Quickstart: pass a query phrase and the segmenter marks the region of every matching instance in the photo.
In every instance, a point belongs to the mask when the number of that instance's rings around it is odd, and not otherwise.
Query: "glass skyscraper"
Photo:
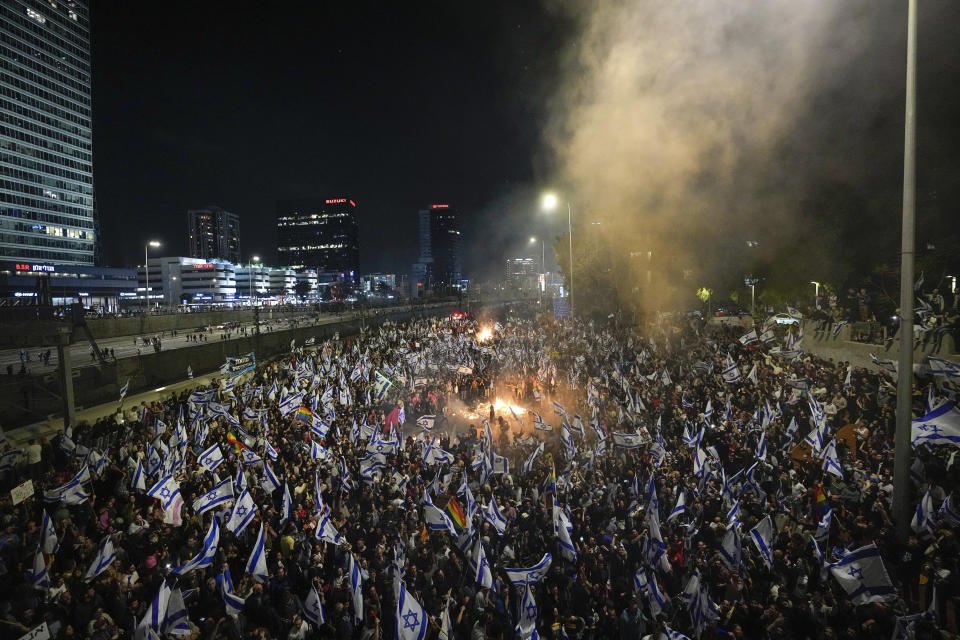
[[[87,0],[0,0],[0,260],[70,264],[95,264],[97,233],[94,205],[92,150],[90,26]]]

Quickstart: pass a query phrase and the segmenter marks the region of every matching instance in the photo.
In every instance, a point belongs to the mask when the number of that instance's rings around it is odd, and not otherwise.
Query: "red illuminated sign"
[[[199,264],[191,265],[191,268],[196,270],[197,269],[214,269],[215,265],[213,264],[207,263],[209,264]]]
[[[326,204],[333,204],[346,203],[348,199],[344,198],[338,198],[334,199],[329,199],[325,200]]]
[[[449,204],[435,204],[431,206],[432,209],[449,208]]]
[[[351,206],[356,207],[356,205],[354,201],[353,200],[349,200],[349,201],[351,205]]]

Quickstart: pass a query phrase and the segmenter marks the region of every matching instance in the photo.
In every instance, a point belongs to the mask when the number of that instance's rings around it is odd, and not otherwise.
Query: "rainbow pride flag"
[[[455,525],[461,530],[465,529],[467,525],[466,520],[466,516],[463,510],[460,506],[455,498],[451,497],[445,508]]]
[[[830,506],[827,498],[821,487],[819,485],[815,487],[814,493],[818,514],[822,517],[830,508]]]
[[[295,419],[298,419],[308,423],[312,423],[313,419],[313,413],[306,405],[301,405],[294,415]]]

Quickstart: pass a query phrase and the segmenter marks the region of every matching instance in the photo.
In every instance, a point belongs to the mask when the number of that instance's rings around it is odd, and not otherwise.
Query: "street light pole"
[[[145,301],[144,305],[145,311],[149,309],[149,294],[150,290],[149,283],[149,274],[148,253],[149,247],[160,247],[160,241],[149,241],[145,246],[145,259],[144,263],[145,273]]]
[[[569,290],[570,304],[570,313],[572,318],[574,311],[573,282],[574,278],[573,267],[572,231],[572,211],[570,203],[568,199],[567,203],[568,213],[568,228],[569,250],[570,282]]]
[[[911,457],[912,397],[913,367],[913,318],[915,231],[916,96],[917,0],[909,0],[908,13],[906,84],[902,216],[901,274],[900,279],[900,347],[898,363],[894,475],[893,511],[898,536],[902,542],[909,536],[911,517],[911,481],[910,477]]]

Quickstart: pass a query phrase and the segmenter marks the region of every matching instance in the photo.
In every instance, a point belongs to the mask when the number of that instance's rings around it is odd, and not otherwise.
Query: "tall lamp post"
[[[541,248],[541,273],[540,275],[544,282],[537,282],[538,294],[538,305],[542,305],[542,295],[545,282],[545,244],[543,240],[540,240]],[[529,241],[530,246],[534,244],[538,241],[536,237],[531,237]]]
[[[899,330],[900,346],[898,363],[895,444],[893,514],[898,536],[901,541],[906,541],[910,531],[911,515],[911,484],[910,471],[912,455],[911,446],[913,364],[913,324],[915,240],[916,104],[917,0],[909,0],[908,9],[904,148],[902,214],[900,301],[900,326]]]
[[[819,291],[820,283],[817,281],[810,281],[810,284],[813,284],[815,287],[815,297],[814,304],[815,308],[820,309],[819,298]]]
[[[570,303],[570,313],[573,314],[574,306],[573,283],[574,276],[573,269],[572,236],[572,209],[569,200],[567,200],[568,218],[569,263],[569,270],[570,280],[568,284]],[[558,201],[556,194],[548,193],[543,197],[542,206],[545,211],[550,212],[557,208]]]
[[[153,240],[148,242],[145,246],[145,259],[144,263],[145,273],[145,310],[149,310],[149,297],[150,293],[149,280],[149,275],[148,252],[151,247],[157,248],[161,246],[161,242]]]
[[[251,306],[254,306],[253,287],[253,282],[254,272],[253,268],[255,264],[259,263],[260,259],[258,256],[252,256],[251,260],[252,262],[248,266],[249,292],[249,298]]]

